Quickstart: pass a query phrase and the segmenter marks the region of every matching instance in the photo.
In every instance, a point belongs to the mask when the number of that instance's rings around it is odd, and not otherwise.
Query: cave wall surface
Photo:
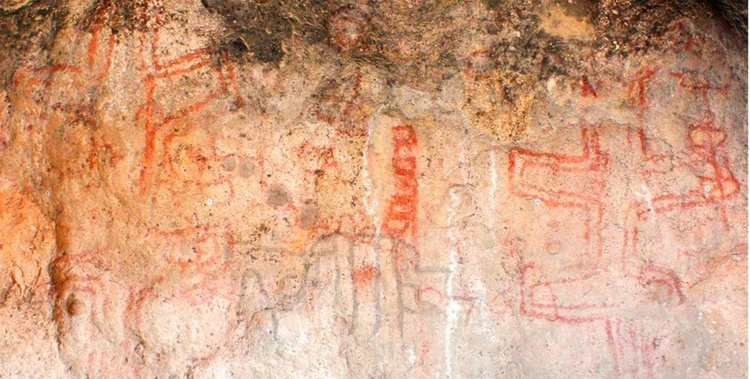
[[[0,0],[0,207],[0,378],[747,378],[747,67],[746,6],[735,19],[697,1],[479,0],[290,1],[190,0]]]

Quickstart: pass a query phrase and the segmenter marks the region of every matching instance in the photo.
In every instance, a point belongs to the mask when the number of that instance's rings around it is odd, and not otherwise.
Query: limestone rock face
[[[0,39],[6,47],[0,65],[0,378],[739,378],[747,375],[747,39],[717,10],[695,2],[511,0],[340,1],[0,0]]]

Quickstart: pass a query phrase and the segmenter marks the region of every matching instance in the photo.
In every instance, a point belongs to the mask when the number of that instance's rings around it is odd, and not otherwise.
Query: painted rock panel
[[[452,1],[319,2],[235,1],[31,1],[0,1],[0,21],[9,54],[1,59],[0,124],[0,367],[1,377],[204,377],[679,378],[743,377],[747,371],[747,46],[730,2],[711,8],[698,3],[555,1],[466,2]]]

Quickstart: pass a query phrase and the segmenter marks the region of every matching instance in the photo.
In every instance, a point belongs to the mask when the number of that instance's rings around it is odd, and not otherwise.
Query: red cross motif
[[[198,175],[206,171],[209,162],[220,160],[213,148],[199,148],[193,144],[182,144],[194,149],[185,153],[186,159],[180,160],[170,154],[174,144],[182,138],[189,138],[189,135],[202,127],[193,122],[194,115],[222,96],[233,92],[235,97],[234,106],[240,106],[245,102],[238,94],[236,76],[227,53],[223,52],[218,60],[209,47],[200,48],[169,59],[158,56],[160,35],[158,29],[148,33],[141,35],[142,45],[151,47],[139,52],[144,80],[144,95],[145,103],[138,112],[136,118],[143,122],[145,137],[145,146],[143,154],[143,167],[141,171],[139,183],[142,194],[162,181],[180,174],[179,168],[175,167],[175,162],[189,162]],[[181,101],[172,97],[160,96],[160,93],[169,93],[170,88],[181,80],[191,78],[197,79],[206,84],[204,93],[193,94]],[[158,11],[152,17],[158,26],[162,17]],[[161,168],[165,163],[170,170],[162,175]],[[181,126],[170,129],[166,127],[177,123]],[[160,147],[156,145],[157,139],[161,139],[162,143]],[[229,183],[226,179],[219,178],[220,183]],[[210,181],[206,184],[218,184]]]
[[[713,117],[710,113],[702,121],[689,124],[684,135],[686,150],[677,154],[661,154],[653,151],[644,129],[628,126],[604,125],[583,125],[580,130],[580,152],[576,154],[539,151],[514,147],[509,153],[510,192],[513,196],[526,199],[547,213],[550,221],[539,227],[541,238],[549,241],[528,242],[522,252],[520,303],[521,312],[531,318],[569,324],[604,322],[617,377],[632,374],[653,377],[654,363],[651,345],[634,324],[623,321],[617,317],[618,311],[633,305],[634,297],[654,297],[637,289],[659,287],[660,300],[675,308],[684,302],[680,278],[671,270],[655,263],[643,262],[638,254],[643,242],[638,240],[640,226],[650,218],[696,208],[711,212],[714,206],[719,208],[718,217],[729,228],[723,202],[739,193],[739,183],[732,173],[724,147],[726,132],[714,125]],[[676,160],[667,170],[683,172],[688,188],[676,189],[658,187],[664,180],[664,171],[657,168]],[[639,180],[654,185],[646,200],[626,194]],[[619,233],[624,243],[615,247],[603,245],[604,234],[610,238]],[[690,86],[700,92],[703,97],[709,86]],[[621,288],[621,298],[605,289]]]

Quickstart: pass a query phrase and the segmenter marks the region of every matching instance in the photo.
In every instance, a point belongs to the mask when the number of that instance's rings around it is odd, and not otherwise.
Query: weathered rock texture
[[[379,1],[99,0],[0,0],[0,218],[0,376],[24,378],[229,378],[737,378],[747,376],[747,82],[746,15],[741,3],[721,2],[734,19],[694,1],[400,0]]]

